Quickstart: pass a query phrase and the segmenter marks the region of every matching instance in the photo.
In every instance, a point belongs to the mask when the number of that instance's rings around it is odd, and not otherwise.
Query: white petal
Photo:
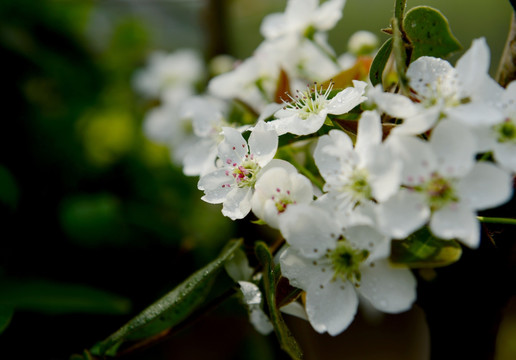
[[[250,280],[254,270],[250,265],[245,253],[242,249],[238,248],[233,254],[233,256],[229,260],[225,262],[224,267],[229,276],[235,281],[246,281]]]
[[[333,28],[337,22],[341,19],[343,11],[342,11],[345,4],[345,0],[330,0],[321,4],[315,13],[313,22],[315,27],[319,30],[327,31]]]
[[[485,38],[481,38],[473,40],[472,45],[457,62],[455,67],[459,76],[459,78],[464,95],[469,94],[480,85],[480,80],[484,79],[480,76],[487,73],[489,68],[490,58],[489,48],[488,47]]]
[[[280,308],[281,312],[303,319],[308,321],[308,319],[305,308],[299,302],[295,301],[288,304]]]
[[[312,284],[323,284],[329,282],[333,275],[330,264],[326,269],[323,264],[319,264],[316,260],[306,258],[293,248],[289,247],[280,255],[280,263],[282,275],[289,280],[290,285],[306,291],[310,286]]]
[[[422,56],[410,64],[406,74],[409,79],[411,88],[419,95],[425,98],[433,96],[434,87],[437,83],[441,86],[447,86],[442,89],[448,94],[454,94],[458,88],[458,84],[454,84],[453,80],[456,79],[456,70],[446,61],[439,58],[426,56]]]
[[[232,191],[228,193],[223,204],[222,214],[234,220],[243,218],[251,211],[251,200],[253,192],[251,188],[243,188],[235,187]]]
[[[349,155],[353,153],[353,144],[349,136],[342,131],[338,130],[331,130],[328,135],[324,135],[319,138],[317,145],[314,151],[314,160],[323,178],[327,181],[331,181],[332,178],[336,177],[338,178],[343,169],[345,163],[351,160]],[[351,163],[348,168],[351,170]]]
[[[307,291],[306,302],[306,311],[310,322],[312,326],[317,332],[322,333],[327,332],[333,336],[337,335],[346,329],[353,320],[357,310],[358,304],[358,297],[352,284],[348,282],[345,283],[340,280],[332,281],[325,284],[318,284],[314,283]]]
[[[435,236],[444,239],[452,239],[456,238],[466,245],[472,248],[477,248],[480,242],[480,224],[476,218],[472,210],[463,204],[459,203],[453,203],[433,213],[430,223],[430,229]]]
[[[432,173],[437,169],[437,163],[431,147],[428,143],[416,137],[404,136],[390,136],[386,142],[387,145],[403,163],[402,176],[401,183],[412,186],[420,185],[427,181]]]
[[[248,305],[260,305],[262,302],[262,294],[258,286],[253,283],[246,281],[238,281],[239,286],[242,293],[244,302]]]
[[[248,153],[248,148],[247,143],[244,139],[239,131],[233,128],[225,127],[223,129],[224,141],[219,144],[218,149],[218,157],[222,160],[224,164],[240,164],[244,155]]]
[[[444,176],[456,178],[465,175],[473,166],[477,146],[473,134],[462,124],[452,121],[441,121],[432,132],[430,143],[436,158],[439,172]]]
[[[358,290],[366,299],[370,301],[375,308],[384,312],[391,313],[398,313],[410,309],[416,298],[416,279],[410,270],[406,268],[395,268],[390,265],[387,259],[375,261],[373,267],[369,265],[364,265],[361,269],[361,281]]]
[[[274,329],[269,319],[263,311],[261,307],[262,299],[262,295],[259,288],[254,284],[250,282],[244,281],[239,281],[240,289],[243,295],[244,302],[247,304],[249,311],[249,317],[251,323],[260,334],[265,335],[269,334]]]
[[[372,146],[380,144],[382,141],[382,131],[381,120],[379,114],[375,111],[366,111],[362,113],[362,114],[358,123],[357,140],[356,138],[355,151],[360,153],[364,151]]]
[[[308,135],[314,133],[320,129],[324,123],[327,114],[324,110],[317,114],[312,114],[306,119],[301,119],[295,112],[289,111],[293,114],[288,117],[282,117],[278,119],[274,120],[268,122],[268,126],[272,127],[276,131],[278,135],[282,135],[286,133],[291,133],[297,135]],[[274,115],[278,117],[278,113],[283,114],[282,110],[281,110]]]
[[[183,171],[186,176],[195,176],[204,175],[215,170],[215,160],[217,156],[217,145],[210,139],[202,139],[189,149],[183,161]]]
[[[218,169],[201,177],[198,183],[198,189],[202,190],[206,193],[201,199],[207,202],[215,204],[218,203],[222,203],[226,198],[229,192],[233,190],[233,181],[232,177],[226,174],[227,170],[225,169]]]
[[[267,39],[272,39],[281,35],[286,32],[286,23],[284,18],[284,14],[280,13],[272,13],[264,17],[261,24],[260,29],[260,33]]]
[[[394,194],[399,189],[402,173],[402,162],[392,153],[388,147],[380,145],[372,149],[363,160],[367,169],[369,170],[369,183],[372,189],[372,194],[375,199],[380,202],[384,201]]]
[[[457,190],[461,200],[466,200],[468,205],[473,209],[478,210],[483,210],[495,207],[503,204],[511,198],[513,189],[512,184],[512,176],[507,172],[492,163],[484,162],[478,162],[473,168],[457,185]]]
[[[320,208],[303,204],[297,205],[290,205],[280,218],[279,225],[282,234],[291,247],[300,251],[303,256],[310,258],[317,258],[325,254],[328,249],[333,250],[336,246],[337,238],[340,234],[340,230],[330,214]]]
[[[273,115],[285,106],[284,104],[275,103],[271,103],[267,105],[266,105],[261,112],[257,121],[258,123],[265,120]]]
[[[345,230],[343,235],[355,248],[368,250],[370,254],[367,260],[369,261],[388,257],[390,254],[390,238],[379,232],[372,226],[351,226]]]
[[[487,103],[477,102],[473,102],[446,109],[446,114],[449,119],[460,121],[462,123],[469,126],[480,126],[493,125],[501,122],[504,118],[503,112],[494,106]]]
[[[297,173],[297,169],[291,164],[288,162],[284,160],[278,159],[272,159],[266,166],[262,168],[260,172],[258,173],[257,178],[258,179],[270,169],[277,167],[282,168],[289,174],[293,173]]]
[[[275,156],[278,145],[278,136],[275,130],[268,130],[264,122],[259,122],[254,128],[249,138],[249,142],[250,152],[255,158],[260,166],[264,166]]]
[[[421,111],[420,107],[412,102],[409,98],[399,94],[387,93],[382,91],[374,94],[373,100],[376,104],[380,110],[388,114],[393,117],[398,118],[403,118],[412,117],[416,115]]]
[[[431,129],[436,123],[439,117],[441,110],[439,106],[434,106],[427,109],[420,107],[418,112],[414,115],[404,119],[402,124],[395,126],[391,132],[392,134],[401,135],[416,135],[421,134]]]
[[[512,172],[512,173],[516,173],[516,144],[511,142],[507,142],[503,143],[496,142],[494,146],[494,156],[496,161],[504,168]]]
[[[512,82],[508,84],[503,93],[501,100],[503,104],[504,104],[509,111],[516,111],[516,82],[514,79]]]
[[[364,95],[366,83],[359,81],[354,81],[354,87],[349,87],[336,94],[334,98],[331,99],[327,106],[327,111],[329,114],[333,114],[337,115],[347,113],[355,107],[367,99]]]
[[[408,190],[402,189],[392,197],[377,207],[377,218],[381,230],[390,236],[397,239],[404,239],[416,230],[420,228],[426,223],[430,216],[430,210],[422,194]]]

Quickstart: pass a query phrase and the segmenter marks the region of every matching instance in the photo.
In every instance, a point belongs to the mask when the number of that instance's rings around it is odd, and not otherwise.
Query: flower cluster
[[[360,298],[382,312],[397,313],[410,309],[416,297],[416,280],[408,266],[390,261],[392,239],[403,240],[425,227],[440,241],[458,241],[469,248],[478,248],[480,241],[480,225],[476,212],[503,205],[513,196],[512,182],[516,169],[516,82],[502,88],[488,75],[489,49],[484,39],[476,39],[454,66],[440,58],[421,56],[410,64],[406,72],[409,92],[405,93],[383,90],[381,85],[373,86],[365,78],[349,80],[346,84],[330,81],[361,60],[363,50],[377,44],[369,34],[354,37],[352,49],[361,49],[338,57],[326,40],[326,34],[341,17],[344,0],[330,0],[319,5],[317,0],[290,0],[284,13],[268,15],[262,23],[261,32],[265,39],[251,56],[229,71],[211,78],[203,95],[193,93],[198,61],[184,61],[185,53],[153,57],[149,68],[138,76],[136,83],[150,95],[161,97],[162,105],[148,113],[144,126],[149,137],[169,145],[177,163],[182,165],[186,175],[199,176],[198,188],[204,192],[203,201],[222,205],[222,213],[233,220],[253,216],[281,233],[285,243],[276,257],[283,276],[294,286],[304,291],[302,316],[306,317],[316,331],[337,335],[353,321]],[[256,287],[240,281],[246,298],[253,298],[253,312],[260,302]]]

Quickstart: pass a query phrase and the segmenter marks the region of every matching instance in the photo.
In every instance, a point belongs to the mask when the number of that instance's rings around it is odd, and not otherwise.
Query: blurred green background
[[[141,131],[142,118],[151,105],[136,95],[130,85],[133,72],[144,65],[148,53],[157,49],[171,51],[184,47],[200,49],[208,59],[217,53],[228,53],[239,58],[247,57],[262,40],[258,30],[263,15],[284,9],[286,1],[270,0],[183,0],[142,1],[3,0],[0,4],[0,56],[4,70],[2,80],[4,113],[0,144],[0,203],[2,231],[0,246],[0,330],[6,328],[0,338],[0,359],[65,359],[104,338],[145,307],[215,256],[228,238],[243,235],[251,229],[243,222],[232,222],[222,216],[219,206],[204,204],[196,187],[197,179],[183,176],[181,170],[171,165],[167,150],[146,140]],[[208,323],[186,335],[183,346],[164,346],[145,354],[145,359],[184,358],[190,339],[202,336],[212,359],[281,359],[273,336],[261,337],[247,324],[244,310],[233,310],[231,304]],[[448,18],[453,32],[467,50],[473,38],[485,36],[492,51],[492,75],[499,60],[509,25],[511,8],[507,0],[408,1],[408,7],[424,4],[439,8]],[[348,0],[342,21],[330,34],[330,42],[339,54],[345,51],[347,39],[356,30],[367,29],[383,37],[379,30],[388,26],[393,10],[392,0]],[[233,339],[227,346],[221,342],[216,329],[229,326],[226,336]]]

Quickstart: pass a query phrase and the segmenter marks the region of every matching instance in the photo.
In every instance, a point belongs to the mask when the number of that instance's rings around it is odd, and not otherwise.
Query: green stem
[[[396,0],[395,3],[395,16],[397,19],[399,24],[403,24],[404,12],[405,12],[406,4],[407,0]]]
[[[477,216],[477,218],[480,222],[485,223],[492,223],[503,224],[516,225],[516,219],[511,218],[507,218],[489,217]]]
[[[322,190],[324,185],[324,183],[319,179],[310,171],[305,167],[297,161],[295,159],[295,155],[291,147],[287,146],[282,149],[289,155],[290,159],[289,160],[299,172],[306,176],[310,181],[320,189]]]

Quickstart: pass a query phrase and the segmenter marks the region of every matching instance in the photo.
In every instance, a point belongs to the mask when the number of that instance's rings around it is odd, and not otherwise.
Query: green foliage
[[[414,7],[405,14],[406,0],[396,0],[395,16],[391,21],[391,28],[384,30],[393,35],[381,47],[375,57],[370,69],[369,77],[373,85],[382,84],[382,77],[388,60],[392,53],[396,62],[396,69],[402,90],[406,91],[408,80],[405,75],[407,67],[413,61],[422,56],[430,56],[444,58],[461,49],[461,45],[451,32],[448,21],[440,11],[427,6]]]
[[[12,307],[6,306],[0,306],[0,334],[3,333],[8,326],[14,314],[14,310]]]
[[[242,240],[234,240],[229,243],[218,257],[210,263],[193,274],[170,292],[140,313],[123,326],[116,332],[103,341],[94,346],[91,350],[92,354],[97,355],[115,355],[120,345],[125,341],[143,339],[151,337],[178,324],[185,319],[197,308],[203,303],[207,296],[214,281],[216,276],[223,267],[225,263],[242,244]]]
[[[65,200],[62,205],[60,217],[62,226],[71,240],[83,246],[98,246],[123,242],[123,239],[128,237],[123,234],[124,227],[122,220],[121,205],[119,200],[110,193],[103,194],[75,196]]]
[[[4,279],[0,281],[0,307],[9,309],[41,312],[51,314],[84,313],[107,314],[126,314],[130,309],[130,302],[124,298],[109,292],[78,284],[62,283],[46,280],[20,280]]]
[[[410,60],[411,62],[422,56],[431,56],[445,58],[462,48],[457,39],[452,34],[447,20],[441,12],[433,8],[426,6],[418,6],[408,11],[404,19],[404,29],[412,45],[412,54]]]
[[[408,266],[412,268],[430,268],[446,266],[451,264],[459,260],[462,253],[462,249],[458,242],[454,240],[444,240],[436,237],[430,232],[428,228],[424,227],[408,237],[406,240],[394,240],[391,244],[391,261],[396,264],[400,264]]]
[[[371,82],[373,86],[375,86],[382,83],[382,79],[384,70],[389,58],[392,51],[392,38],[388,38],[380,48],[377,53],[371,65],[369,76]]]
[[[263,279],[265,290],[265,296],[269,311],[270,318],[281,347],[285,351],[295,360],[302,358],[302,351],[285,323],[278,307],[276,304],[276,291],[277,285],[281,276],[279,269],[274,268],[272,256],[266,244],[262,242],[257,242],[255,246],[255,251],[257,256],[264,268],[263,275]]]
[[[14,209],[17,207],[19,195],[18,185],[17,185],[16,181],[8,169],[0,165],[0,203],[3,203],[9,207],[9,208]]]

